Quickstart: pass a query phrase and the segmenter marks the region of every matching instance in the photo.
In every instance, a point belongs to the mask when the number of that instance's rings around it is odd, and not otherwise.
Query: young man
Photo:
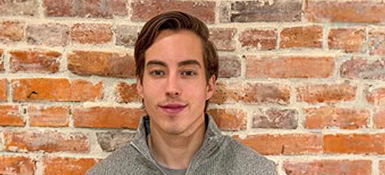
[[[211,117],[205,113],[208,103],[215,90],[215,83],[218,76],[218,56],[212,43],[208,41],[209,31],[205,24],[196,18],[181,12],[168,12],[159,15],[147,22],[139,35],[135,50],[137,89],[143,100],[143,104],[147,115],[142,118],[139,128],[139,133],[131,142],[109,156],[90,170],[87,174],[114,175],[199,175],[203,174],[216,175],[232,174],[236,175],[247,174],[276,175],[275,164],[234,140],[230,137],[222,135]]]

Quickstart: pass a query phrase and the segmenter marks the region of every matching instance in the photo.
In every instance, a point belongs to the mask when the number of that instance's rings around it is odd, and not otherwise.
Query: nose
[[[181,91],[178,79],[176,75],[177,74],[170,74],[169,78],[168,76],[167,84],[166,95],[173,98],[181,95]]]

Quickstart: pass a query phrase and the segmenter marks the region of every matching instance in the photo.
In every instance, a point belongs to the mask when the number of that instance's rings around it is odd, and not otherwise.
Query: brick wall
[[[227,0],[220,1],[208,0],[177,0],[173,1],[157,0],[27,0],[21,1],[0,0],[0,174],[50,175],[59,174],[83,174],[87,169],[132,138],[141,115],[140,100],[135,91],[133,49],[137,33],[146,20],[163,11],[180,10],[195,15],[207,23],[212,33],[211,38],[218,48],[220,57],[220,77],[217,91],[209,110],[224,133],[230,135],[276,162],[280,175],[318,174],[385,175],[385,26],[385,3],[380,0],[267,0],[249,1]]]

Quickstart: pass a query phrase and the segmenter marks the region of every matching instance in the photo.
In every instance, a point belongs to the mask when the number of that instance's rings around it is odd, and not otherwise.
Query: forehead
[[[176,64],[183,61],[188,60],[195,60],[203,66],[203,54],[202,43],[200,37],[194,33],[190,31],[186,30],[172,31],[174,30],[165,30],[160,32],[160,33],[157,37],[152,45],[146,50],[145,55],[145,63],[146,63],[152,60],[157,60],[162,61],[169,65]]]

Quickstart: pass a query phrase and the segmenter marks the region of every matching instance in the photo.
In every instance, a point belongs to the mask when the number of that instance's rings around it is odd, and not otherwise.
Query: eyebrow
[[[196,60],[185,60],[183,61],[182,61],[178,63],[178,67],[189,65],[196,65],[200,67],[201,68],[202,68],[201,64]],[[148,66],[153,65],[157,65],[165,67],[167,67],[167,64],[165,62],[157,60],[150,60],[146,65]]]

